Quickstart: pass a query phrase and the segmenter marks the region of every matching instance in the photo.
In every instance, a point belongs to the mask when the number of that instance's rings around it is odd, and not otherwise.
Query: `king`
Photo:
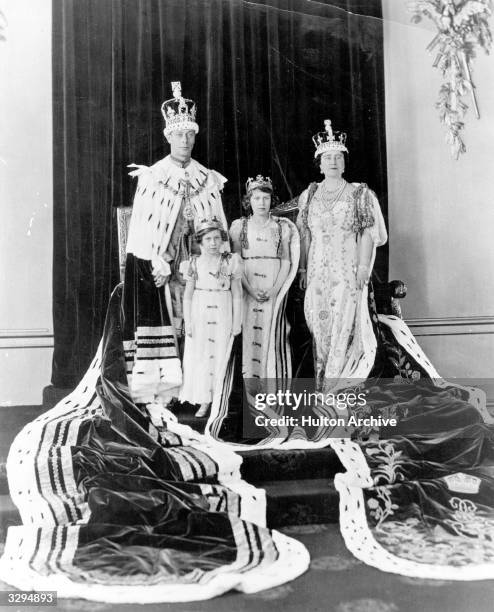
[[[132,164],[130,175],[138,178],[128,236],[124,288],[125,325],[123,330],[128,378],[134,401],[147,404],[156,401],[163,404],[177,394],[182,381],[179,350],[183,321],[183,296],[185,285],[179,271],[180,263],[188,259],[197,250],[193,234],[200,219],[216,217],[226,230],[227,226],[220,194],[226,179],[216,171],[207,169],[191,157],[192,151],[199,128],[196,119],[196,103],[183,97],[180,82],[172,82],[173,98],[162,103],[161,110],[165,122],[164,135],[170,146],[170,154],[150,167]]]

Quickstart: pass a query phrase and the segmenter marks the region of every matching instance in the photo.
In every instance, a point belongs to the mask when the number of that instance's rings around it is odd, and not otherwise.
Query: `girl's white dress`
[[[240,279],[242,275],[242,267],[240,258],[237,254],[223,253],[213,262],[203,256],[193,257],[188,261],[182,262],[180,270],[185,280],[195,280],[195,288],[192,299],[191,313],[192,325],[192,337],[186,336],[183,363],[183,383],[179,397],[180,401],[195,404],[212,402],[215,386],[221,383],[220,374],[224,369],[224,360],[228,358],[227,349],[232,332],[233,305],[232,301],[231,284],[232,279]]]

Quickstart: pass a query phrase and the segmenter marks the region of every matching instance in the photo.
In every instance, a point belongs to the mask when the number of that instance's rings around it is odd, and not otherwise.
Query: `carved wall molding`
[[[52,348],[54,345],[54,339],[52,331],[47,328],[28,328],[26,329],[0,329],[0,349],[21,349]]]
[[[406,323],[410,328],[414,336],[440,336],[463,335],[486,335],[494,334],[494,315],[492,316],[447,317],[406,319]]]

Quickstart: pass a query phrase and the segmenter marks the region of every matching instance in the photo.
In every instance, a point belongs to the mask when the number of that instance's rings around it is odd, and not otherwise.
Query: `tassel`
[[[242,222],[242,226],[240,234],[240,242],[242,249],[248,249],[249,247],[247,232],[247,221],[248,221],[246,217],[242,217],[241,220]]]
[[[277,252],[276,250],[277,257],[281,258],[282,252],[282,227],[280,218],[276,218],[277,225],[278,229],[278,237]]]

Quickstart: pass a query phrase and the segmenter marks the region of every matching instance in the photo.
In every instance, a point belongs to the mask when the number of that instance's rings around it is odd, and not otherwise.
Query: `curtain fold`
[[[387,213],[383,54],[380,0],[340,0],[329,3],[300,0],[268,0],[252,2],[237,0],[53,0],[54,222],[53,308],[55,341],[52,382],[57,387],[73,387],[87,367],[97,347],[111,290],[118,281],[118,249],[114,207],[131,205],[135,185],[127,174],[127,163],[151,164],[167,154],[160,104],[171,96],[170,81],[181,80],[184,95],[197,101],[199,130],[193,157],[229,178],[224,193],[224,207],[229,221],[241,215],[240,197],[246,177],[261,173],[272,176],[282,201],[300,193],[311,180],[320,180],[313,163],[312,135],[321,129],[324,118],[331,118],[335,127],[347,131],[350,160],[345,177],[351,181],[364,181],[377,192],[385,217]],[[387,281],[387,248],[381,248],[376,262],[377,296]]]

